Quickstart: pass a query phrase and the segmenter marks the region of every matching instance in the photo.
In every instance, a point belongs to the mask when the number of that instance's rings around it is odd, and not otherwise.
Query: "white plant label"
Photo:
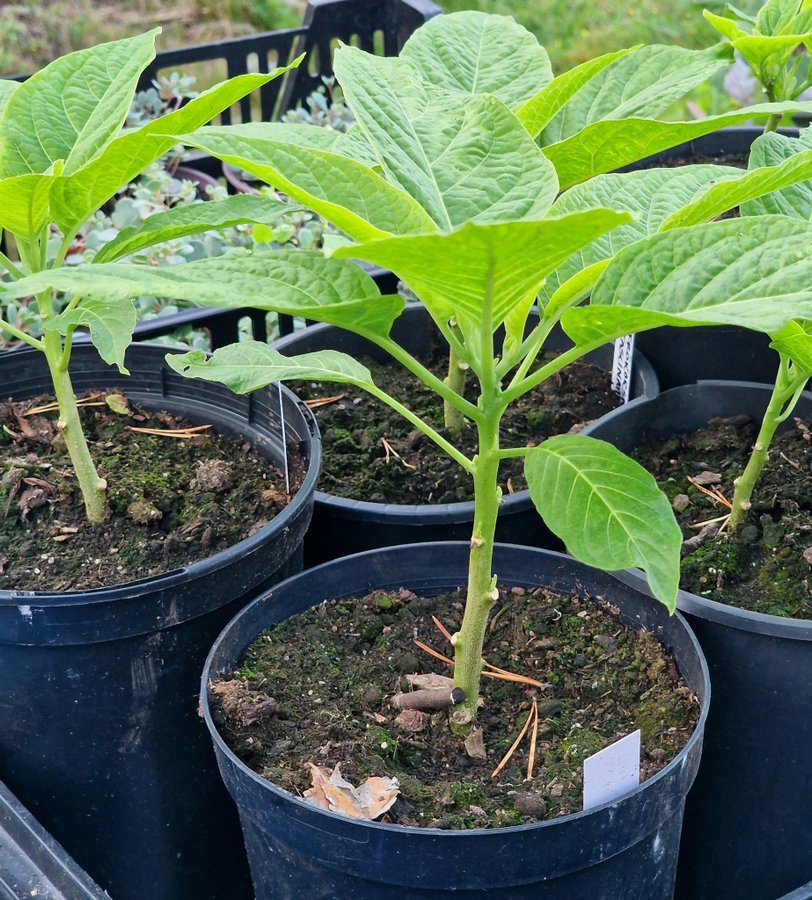
[[[639,785],[640,771],[641,731],[637,730],[584,760],[583,809],[587,810],[618,799],[631,791]]]
[[[630,400],[632,368],[632,359],[634,348],[634,335],[627,335],[615,340],[611,387],[620,397],[624,404]]]

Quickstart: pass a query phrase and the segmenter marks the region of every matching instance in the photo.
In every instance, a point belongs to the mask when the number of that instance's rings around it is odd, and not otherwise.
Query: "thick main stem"
[[[104,521],[106,509],[106,481],[100,477],[91,456],[81,424],[75,395],[68,370],[66,356],[63,352],[61,339],[57,333],[46,330],[43,336],[44,350],[50,371],[55,395],[59,408],[58,427],[63,436],[82,493],[88,519],[93,524],[99,524]]]
[[[728,524],[729,532],[733,533],[744,521],[751,506],[751,497],[758,479],[769,457],[769,448],[778,426],[785,420],[795,406],[794,398],[803,387],[808,379],[808,373],[793,374],[787,361],[782,358],[779,372],[752,451],[742,475],[735,480],[731,511]]]
[[[466,603],[462,626],[455,639],[454,685],[465,692],[465,701],[451,716],[457,726],[466,726],[475,719],[482,664],[482,654],[489,613],[495,599],[492,568],[494,538],[501,494],[497,478],[499,462],[498,417],[479,424],[479,449],[474,461],[475,511],[470,553]]]

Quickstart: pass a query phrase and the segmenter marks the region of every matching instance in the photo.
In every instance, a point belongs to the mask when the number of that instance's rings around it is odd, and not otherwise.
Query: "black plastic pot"
[[[32,816],[4,785],[0,782],[0,900],[27,900],[38,897],[50,900],[109,900],[109,896],[90,878]]]
[[[289,453],[300,453],[308,462],[304,483],[286,510],[250,537],[208,559],[162,575],[99,590],[58,593],[0,590],[0,776],[43,824],[116,900],[212,900],[246,895],[247,869],[231,806],[219,780],[209,742],[197,712],[197,679],[207,652],[220,629],[256,593],[301,567],[301,543],[311,512],[320,454],[314,419],[289,391],[281,393]],[[166,409],[245,440],[279,466],[283,459],[279,394],[276,388],[239,398],[220,386],[177,377],[163,362],[166,348],[133,344],[127,355],[128,378],[104,364],[90,345],[75,346],[70,366],[76,391],[117,386],[136,402],[152,409]],[[0,355],[0,394],[17,400],[49,392],[43,354],[26,350]]]
[[[684,328],[664,327],[641,333],[635,339],[635,346],[647,356],[659,377],[662,390],[707,379],[737,380],[768,383],[774,381],[779,357],[769,346],[770,340],[766,335],[731,325],[698,328]],[[662,152],[622,170],[629,171],[642,168],[661,167],[689,162],[714,162],[727,165],[728,160],[747,156],[754,140],[763,133],[763,127],[743,126],[724,129]],[[782,134],[797,136],[797,129],[781,129]]]
[[[470,540],[474,508],[473,502],[442,504],[399,505],[345,499],[317,490],[313,519],[305,540],[305,566],[313,565],[342,556],[370,549],[407,543],[441,540]],[[536,511],[527,489],[503,497],[497,528],[497,541],[562,550],[561,542],[549,532]],[[357,335],[330,325],[316,325],[280,340],[273,345],[283,353],[297,354],[325,349],[341,350],[354,356],[365,355],[384,361],[391,359],[384,351]],[[417,355],[430,352],[440,339],[437,330],[422,304],[410,303],[393,325],[392,337],[410,352]],[[632,377],[632,397],[655,396],[659,389],[657,379],[648,361],[639,353],[634,357]],[[586,359],[608,370],[612,367],[613,345],[607,345],[588,355]],[[557,329],[545,346],[552,349],[565,349],[573,344]]]
[[[689,900],[773,900],[810,878],[812,867],[812,621],[779,617],[739,610],[681,590],[677,603],[694,629],[709,662],[714,692],[700,773],[688,800],[678,883],[678,897]],[[587,431],[627,451],[645,440],[700,428],[712,417],[745,414],[759,420],[770,396],[768,386],[730,382],[704,382],[671,390],[632,409],[615,411]],[[797,408],[800,416],[812,416],[812,395],[804,394]],[[644,590],[641,573],[623,573],[623,580]]]
[[[246,608],[222,633],[208,659],[202,680],[201,708],[213,738],[222,775],[240,811],[257,900],[403,900],[425,900],[451,895],[462,900],[497,896],[501,900],[622,900],[667,900],[672,894],[684,799],[698,766],[709,693],[706,667],[693,635],[679,616],[669,617],[663,607],[636,591],[559,553],[508,545],[497,545],[494,566],[504,584],[528,587],[544,586],[582,596],[601,596],[619,607],[625,622],[654,631],[673,654],[682,675],[702,703],[702,716],[686,748],[660,773],[618,801],[554,820],[511,828],[444,831],[353,820],[314,807],[271,784],[246,767],[227,747],[213,724],[206,694],[209,681],[232,671],[253,639],[263,630],[326,599],[362,595],[372,589],[406,587],[429,596],[465,583],[469,548],[466,542],[409,545],[378,550],[330,562],[287,580]]]

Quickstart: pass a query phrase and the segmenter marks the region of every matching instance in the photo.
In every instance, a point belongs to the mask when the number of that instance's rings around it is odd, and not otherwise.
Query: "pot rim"
[[[0,606],[17,607],[29,603],[42,607],[56,606],[77,603],[107,602],[118,599],[131,598],[145,592],[151,593],[170,589],[191,579],[205,577],[230,564],[235,553],[242,555],[262,547],[274,534],[285,530],[293,519],[300,513],[317,481],[321,462],[321,444],[318,438],[318,428],[312,412],[284,385],[280,384],[282,393],[301,412],[311,436],[310,456],[301,485],[285,509],[251,535],[211,556],[185,566],[177,567],[166,572],[105,587],[72,591],[37,591],[0,589]],[[161,360],[167,352],[184,352],[182,348],[169,346],[138,343],[139,353],[161,354]],[[252,423],[246,423],[252,430],[270,433],[270,430]],[[38,353],[32,348],[22,348],[19,353]],[[220,412],[233,418],[233,413],[224,407]],[[91,348],[88,342],[77,346]]]

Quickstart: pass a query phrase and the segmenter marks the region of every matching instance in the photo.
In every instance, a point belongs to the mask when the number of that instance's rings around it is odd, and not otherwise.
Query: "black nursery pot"
[[[470,539],[474,513],[473,501],[447,504],[392,504],[346,499],[317,490],[312,523],[305,540],[305,565],[309,566],[357,552],[404,543]],[[545,527],[526,489],[504,496],[500,507],[496,536],[497,541],[561,550],[563,544]],[[279,340],[274,345],[280,352],[291,355],[327,349],[341,350],[355,357],[365,355],[383,361],[391,360],[387,353],[360,336],[331,325],[315,325]],[[438,331],[421,303],[410,303],[394,324],[391,336],[414,356],[430,352],[438,344]],[[651,366],[642,354],[636,353],[632,362],[632,398],[656,396],[659,384]],[[612,366],[614,346],[610,344],[587,355],[585,359],[608,371]],[[556,329],[544,346],[548,349],[563,350],[573,345],[560,329]],[[535,324],[537,313],[531,312],[531,320]]]
[[[649,359],[657,374],[662,390],[707,379],[737,380],[764,383],[774,382],[779,358],[769,347],[770,339],[766,335],[732,325],[722,325],[702,328],[663,327],[637,334],[634,345]],[[712,162],[725,165],[747,156],[754,140],[763,133],[763,127],[746,126],[719,130],[645,159],[621,171],[689,163]],[[797,129],[781,129],[781,134],[797,136]]]
[[[812,873],[812,664],[812,621],[765,615],[727,606],[681,590],[677,603],[698,636],[710,668],[714,695],[707,727],[702,765],[687,805],[677,895],[684,900],[773,900],[807,881]],[[746,414],[759,421],[771,395],[769,386],[731,382],[702,382],[668,391],[634,409],[614,411],[587,432],[627,451],[646,440],[701,428],[711,417]],[[805,393],[796,409],[799,416],[812,416],[812,395]],[[623,581],[645,590],[641,573],[623,573]]]
[[[245,859],[231,805],[219,779],[210,745],[197,711],[197,680],[207,652],[222,626],[256,593],[301,568],[302,537],[310,519],[320,453],[314,419],[289,391],[281,394],[288,453],[299,452],[308,463],[304,482],[286,510],[252,536],[206,560],[150,578],[87,592],[0,591],[0,776],[52,834],[116,900],[215,900],[245,896],[249,889]],[[221,386],[180,378],[164,364],[164,347],[133,345],[126,355],[129,378],[103,363],[91,345],[74,346],[70,369],[77,392],[114,386],[148,409],[165,409],[244,440],[277,465],[283,464],[279,393],[276,388],[239,398]],[[0,393],[18,400],[50,392],[44,355],[26,350],[0,354]]]
[[[698,766],[709,693],[706,667],[695,639],[680,616],[670,617],[662,606],[604,573],[587,567],[562,554],[525,547],[497,544],[493,566],[503,584],[528,588],[544,585],[556,590],[611,599],[626,623],[649,629],[661,639],[673,655],[682,676],[703,704],[700,720],[686,747],[659,774],[616,802],[554,820],[510,828],[452,831],[391,825],[351,819],[316,808],[259,777],[229,750],[212,721],[207,693],[209,681],[231,673],[254,638],[265,629],[328,598],[361,596],[373,589],[392,589],[403,586],[430,596],[461,585],[466,581],[469,547],[467,542],[406,545],[368,552],[326,563],[285,581],[254,602],[230,623],[210,653],[202,679],[201,708],[213,738],[223,778],[240,810],[257,900],[424,900],[448,896],[465,900],[497,896],[502,900],[641,900],[665,900],[672,895],[684,800]]]

